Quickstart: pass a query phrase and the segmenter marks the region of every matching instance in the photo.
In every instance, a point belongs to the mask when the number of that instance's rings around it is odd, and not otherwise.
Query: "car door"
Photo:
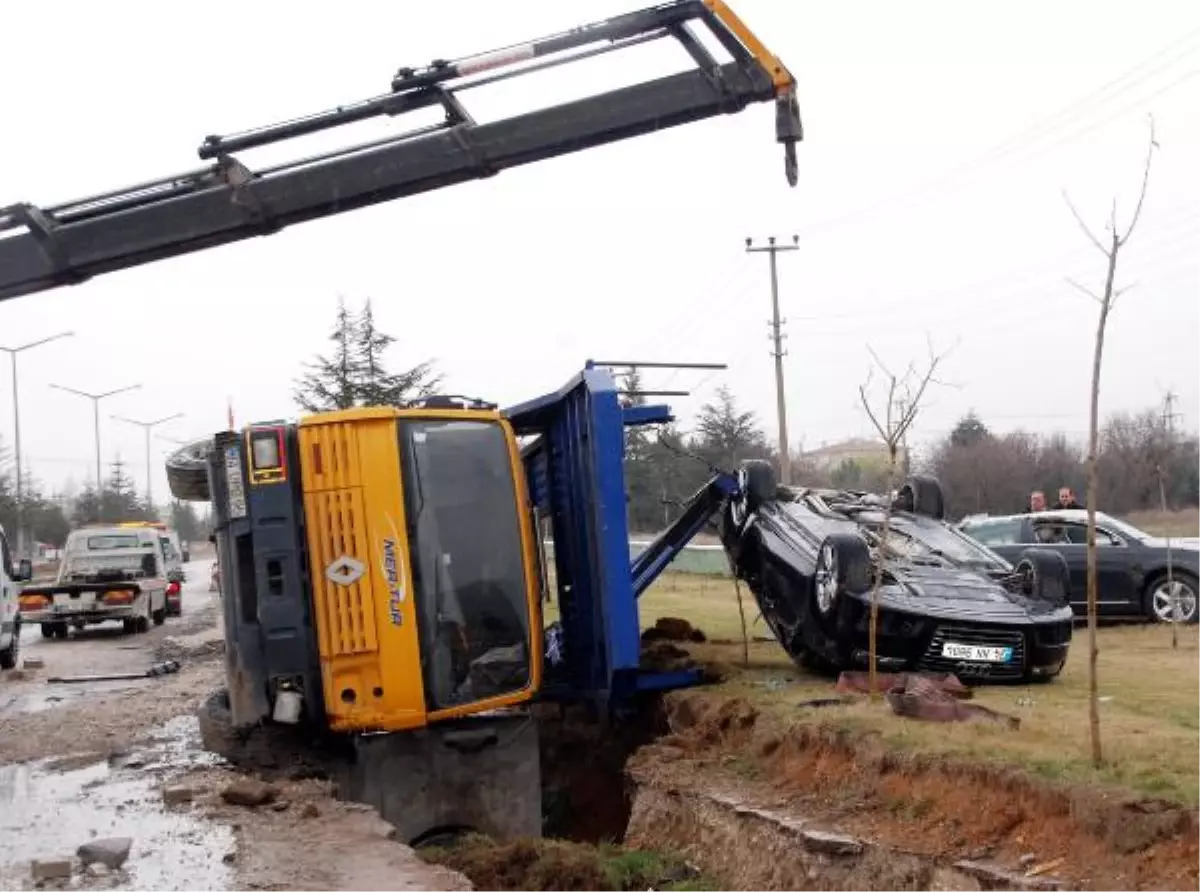
[[[1077,614],[1085,614],[1087,602],[1087,524],[1079,521],[1051,517],[1034,519],[1033,524],[1038,546],[1054,550],[1063,556],[1069,568],[1072,606]],[[1132,585],[1129,568],[1130,552],[1121,538],[1097,524],[1097,561],[1098,591],[1097,606],[1099,615],[1118,615],[1128,613],[1132,605]]]

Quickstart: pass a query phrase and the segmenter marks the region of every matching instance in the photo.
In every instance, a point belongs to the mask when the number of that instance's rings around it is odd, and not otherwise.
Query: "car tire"
[[[19,660],[21,624],[18,620],[14,624],[10,642],[8,646],[0,651],[0,669],[5,670],[16,669]]]
[[[755,459],[742,461],[738,473],[738,481],[748,512],[754,512],[763,504],[776,498],[778,483],[773,466],[768,461]]]
[[[823,619],[833,615],[838,599],[842,594],[862,594],[869,590],[871,585],[871,560],[869,548],[865,540],[859,535],[836,533],[825,538],[818,549],[814,569],[812,591],[814,608],[818,616]]]
[[[929,476],[915,475],[908,478],[901,486],[897,496],[897,502],[902,501],[907,494],[912,501],[911,513],[940,520],[945,518],[945,502],[942,487],[937,479]]]
[[[1026,596],[1033,599],[1047,601],[1062,606],[1070,605],[1070,575],[1068,565],[1060,553],[1046,549],[1030,548],[1021,552],[1014,566],[1014,574],[1019,580],[1019,590]]]
[[[211,495],[208,474],[208,457],[213,447],[213,441],[209,438],[187,444],[168,456],[165,461],[167,477],[170,490],[176,498],[185,501],[211,501]]]
[[[1167,574],[1164,572],[1153,576],[1145,587],[1144,600],[1146,615],[1152,622],[1169,623],[1174,621],[1166,615],[1170,608],[1170,594],[1167,590]],[[1175,569],[1172,574],[1174,586],[1183,588],[1179,593],[1180,609],[1183,624],[1196,624],[1200,615],[1197,599],[1200,594],[1196,577],[1187,571]]]

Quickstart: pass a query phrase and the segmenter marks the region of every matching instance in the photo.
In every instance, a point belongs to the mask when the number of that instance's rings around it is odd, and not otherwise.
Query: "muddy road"
[[[0,674],[0,889],[470,889],[462,875],[422,863],[411,850],[389,839],[390,827],[371,810],[336,800],[329,782],[311,779],[278,781],[263,801],[236,795],[255,783],[201,748],[194,710],[223,680],[223,655],[219,596],[207,590],[211,561],[200,559],[188,563],[182,614],[143,634],[124,634],[117,623],[73,632],[67,640],[43,639],[37,626],[24,629],[21,639],[20,669]],[[75,676],[139,673],[168,659],[180,663],[178,672],[137,680],[58,682],[51,679]]]

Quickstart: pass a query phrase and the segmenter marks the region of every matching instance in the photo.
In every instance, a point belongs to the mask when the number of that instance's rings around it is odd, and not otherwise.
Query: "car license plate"
[[[1013,648],[973,645],[950,642],[944,642],[942,649],[942,657],[983,662],[1003,663],[1011,661],[1013,654]]]

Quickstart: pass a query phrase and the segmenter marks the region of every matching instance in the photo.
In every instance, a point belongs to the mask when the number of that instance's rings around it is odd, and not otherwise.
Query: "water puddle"
[[[100,695],[132,690],[147,683],[150,679],[40,685],[26,693],[14,695],[0,704],[0,712],[25,713],[36,713],[63,706],[75,701]]]
[[[77,846],[96,838],[122,836],[133,838],[132,851],[120,877],[98,879],[74,877],[70,888],[98,887],[143,890],[228,889],[232,881],[232,871],[222,858],[235,847],[231,828],[209,821],[187,808],[166,810],[159,788],[164,778],[183,769],[212,763],[217,759],[199,749],[196,722],[192,717],[179,717],[155,729],[148,743],[127,756],[91,763],[86,755],[74,761],[61,759],[0,766],[0,889],[36,889],[29,868],[33,859],[59,859],[72,856]]]

